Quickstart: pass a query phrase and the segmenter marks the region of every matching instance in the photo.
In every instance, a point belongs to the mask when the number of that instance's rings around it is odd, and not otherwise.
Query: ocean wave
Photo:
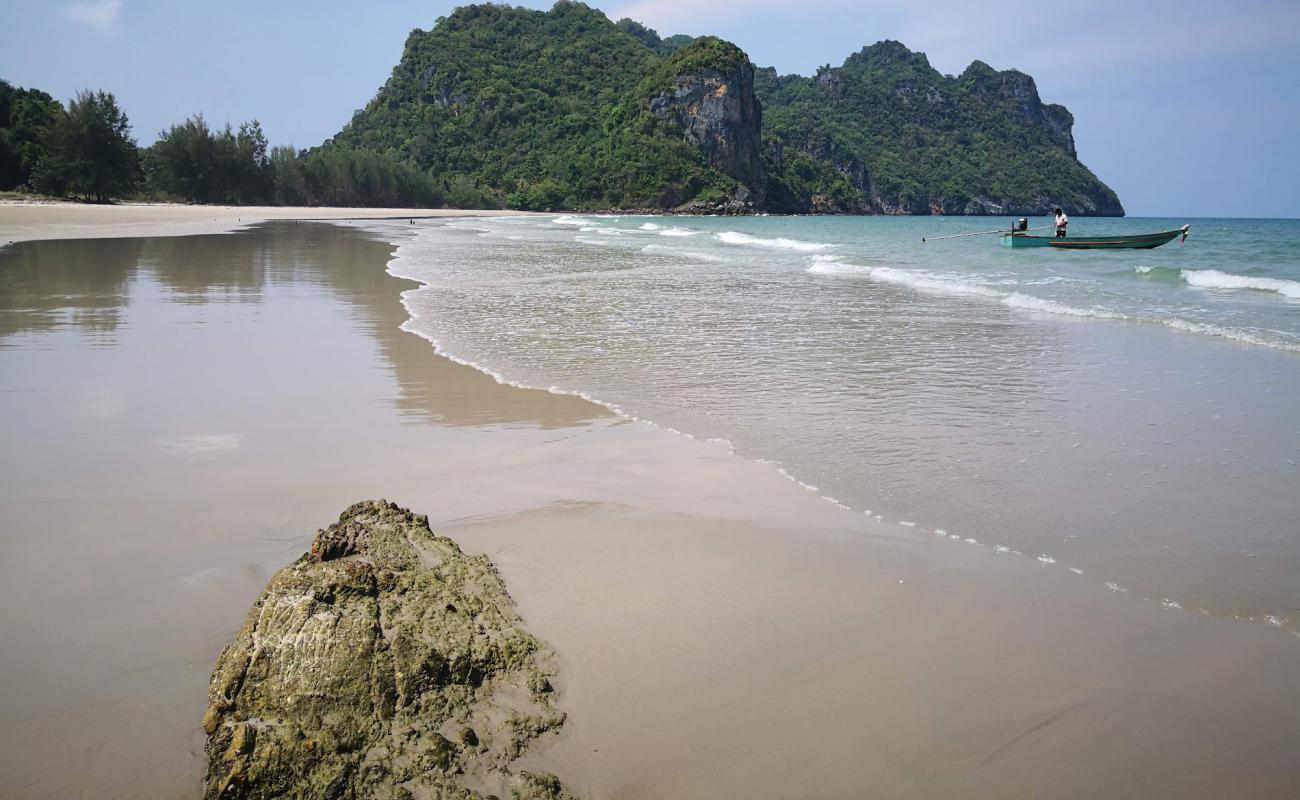
[[[1075,317],[1092,317],[1102,319],[1125,319],[1125,315],[1099,308],[1080,308],[1014,291],[1007,292],[957,277],[940,274],[894,268],[846,263],[833,256],[827,257],[819,256],[812,259],[814,263],[807,271],[814,274],[857,275],[880,282],[903,286],[927,293],[963,297],[974,297],[998,302],[1010,308]]]
[[[1190,333],[1215,336],[1253,345],[1291,351],[1300,353],[1300,341],[1294,342],[1277,341],[1260,335],[1251,331],[1221,326],[1208,323],[1195,322],[1174,318],[1160,321],[1172,329]]]
[[[690,237],[696,235],[701,232],[680,228],[666,228],[658,231],[658,235],[669,237]]]
[[[1229,290],[1240,289],[1274,292],[1290,299],[1300,299],[1300,281],[1272,278],[1245,276],[1213,270],[1192,270],[1182,269],[1181,276],[1188,285],[1200,288]]]
[[[1147,280],[1169,283],[1180,283],[1182,280],[1180,268],[1154,265],[1137,265],[1132,268],[1132,272]],[[1122,275],[1123,271],[1113,274]]]
[[[931,293],[958,296],[977,296],[995,299],[1002,299],[1007,294],[984,286],[952,277],[938,274],[887,267],[863,265],[843,262],[838,256],[814,256],[807,272],[815,274],[860,276],[880,282],[903,286]]]
[[[725,244],[811,252],[823,251],[836,247],[833,244],[798,240],[781,237],[771,238],[758,237],[735,231],[726,231],[715,234],[718,240]]]
[[[638,229],[645,231],[655,231],[660,230],[661,226],[657,224],[648,222],[641,225]]]
[[[716,263],[725,263],[729,260],[722,256],[694,250],[683,250],[669,245],[649,244],[641,248],[642,253],[663,253],[690,259]]]
[[[1001,300],[1008,307],[1034,311],[1069,316],[1119,320],[1128,319],[1126,315],[1096,307],[1084,308],[1070,306],[1051,300],[1036,297],[1017,292],[1013,292]]]
[[[570,215],[562,215],[552,220],[552,224],[580,226],[588,226],[592,224],[591,220],[580,216]]]

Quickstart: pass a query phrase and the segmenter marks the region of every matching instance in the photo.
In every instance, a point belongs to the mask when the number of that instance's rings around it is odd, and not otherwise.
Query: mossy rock
[[[420,797],[479,798],[483,786],[500,796],[562,797],[564,792],[552,775],[538,780],[513,773],[508,766],[531,742],[563,725],[564,715],[554,708],[550,680],[554,655],[523,628],[502,582],[488,559],[465,555],[452,540],[432,534],[426,518],[381,500],[359,503],[346,510],[335,524],[318,533],[308,553],[276,573],[249,613],[235,641],[223,650],[213,671],[203,725],[208,736],[206,798],[322,797],[347,799]]]

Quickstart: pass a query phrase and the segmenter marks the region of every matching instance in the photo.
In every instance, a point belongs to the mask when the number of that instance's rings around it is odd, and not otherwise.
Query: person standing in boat
[[[1054,208],[1055,220],[1055,229],[1057,238],[1065,238],[1067,235],[1067,227],[1069,223],[1069,219],[1061,207]]]

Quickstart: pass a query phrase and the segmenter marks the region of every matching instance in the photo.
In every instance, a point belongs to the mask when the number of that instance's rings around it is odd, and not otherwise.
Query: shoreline
[[[579,390],[521,382],[488,366],[455,354],[441,341],[418,327],[419,313],[410,301],[412,294],[433,286],[416,275],[395,269],[401,255],[401,243],[395,243],[395,252],[385,270],[390,276],[419,285],[401,293],[402,306],[410,317],[400,328],[426,341],[438,356],[487,376],[502,386],[532,392],[540,391],[589,403],[625,421],[722,450],[729,456],[767,469],[834,508],[855,514],[864,513],[868,521],[915,536],[933,537],[942,547],[953,546],[977,549],[1005,560],[1020,561],[1037,569],[1048,568],[1061,571],[1061,579],[1066,580],[1085,575],[1085,571],[1047,553],[1027,552],[982,539],[978,541],[953,529],[935,526],[935,520],[908,514],[903,517],[887,518],[869,509],[854,508],[788,470],[785,465],[760,457],[739,452],[734,443],[726,439],[710,439],[631,412],[616,403]],[[1300,639],[1300,633],[1278,609],[1265,609],[1246,615],[1207,610],[1195,605],[1186,606],[1146,587],[1122,586],[1104,576],[1088,575],[1087,582],[1092,586],[1162,610],[1201,615],[1264,627]]]
[[[55,201],[0,201],[0,246],[26,241],[75,239],[186,236],[231,232],[269,221],[370,221],[496,216],[530,216],[537,212],[494,210],[249,206],[216,206],[167,203],[130,203],[102,205]]]
[[[89,471],[82,505],[107,510],[149,485],[167,504],[105,516],[122,533],[163,523],[179,502],[193,520],[183,539],[148,535],[85,565],[86,576],[118,575],[137,586],[140,558],[160,572],[134,607],[103,609],[107,622],[162,612],[169,624],[203,629],[202,642],[159,643],[144,630],[130,641],[146,646],[137,658],[100,657],[108,692],[130,680],[114,668],[157,657],[145,675],[173,675],[177,645],[206,648],[196,663],[207,668],[265,580],[265,570],[284,565],[344,501],[379,493],[430,517],[434,530],[494,560],[531,631],[555,647],[561,659],[559,706],[571,719],[558,740],[540,744],[523,762],[553,771],[580,796],[840,796],[868,791],[905,796],[1002,796],[1009,785],[1025,792],[1080,797],[1136,789],[1206,797],[1245,787],[1280,795],[1300,785],[1284,754],[1300,735],[1300,649],[1258,627],[1164,611],[1079,584],[1061,584],[1037,566],[935,542],[830,505],[763,465],[700,440],[610,417],[605,408],[573,396],[513,387],[434,352],[426,340],[397,329],[400,279],[385,273],[396,246],[342,226],[272,226],[231,237],[176,239],[149,259],[157,273],[127,273],[162,286],[167,303],[141,305],[119,334],[154,357],[174,357],[160,334],[192,336],[209,359],[168,382],[161,421],[150,418],[106,450],[77,456]],[[14,439],[45,489],[34,494],[14,481],[3,495],[13,525],[33,528],[21,552],[6,544],[7,563],[38,567],[57,558],[63,544],[41,539],[65,452],[38,437]],[[246,269],[230,258],[263,241],[273,267],[298,253],[325,260],[308,273],[238,291]],[[208,387],[231,377],[256,383],[259,406],[247,412],[202,398]],[[177,686],[168,719],[197,729],[203,700],[186,707],[203,669]],[[240,332],[251,323],[267,367],[248,376]],[[26,632],[8,659],[66,656],[51,644],[33,649]],[[209,252],[214,275],[166,272]],[[21,754],[11,713],[4,713],[7,760]],[[103,538],[101,518],[81,507],[72,517]],[[122,444],[141,451],[130,475],[119,474]],[[158,754],[131,751],[123,768],[144,768]],[[116,412],[102,396],[91,395],[96,420]],[[181,399],[195,402],[201,425],[175,409]],[[0,787],[25,787],[9,780],[17,764],[0,764]],[[72,613],[82,595],[74,591],[53,608]],[[39,576],[8,576],[33,593]],[[129,794],[126,775],[103,794]],[[1195,735],[1211,719],[1216,741]],[[152,367],[139,363],[126,376],[147,376]],[[153,681],[118,696],[157,691]],[[153,739],[143,736],[125,746],[144,750]],[[251,557],[263,572],[239,570]]]

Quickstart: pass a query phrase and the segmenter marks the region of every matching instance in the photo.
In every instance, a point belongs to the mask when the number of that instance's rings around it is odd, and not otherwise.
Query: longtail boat
[[[1191,225],[1186,224],[1178,229],[1146,234],[1130,234],[1089,237],[1074,237],[1036,236],[1018,232],[1007,232],[1001,236],[1002,245],[1009,247],[1050,247],[1064,249],[1151,249],[1167,243],[1180,236],[1185,240]]]

